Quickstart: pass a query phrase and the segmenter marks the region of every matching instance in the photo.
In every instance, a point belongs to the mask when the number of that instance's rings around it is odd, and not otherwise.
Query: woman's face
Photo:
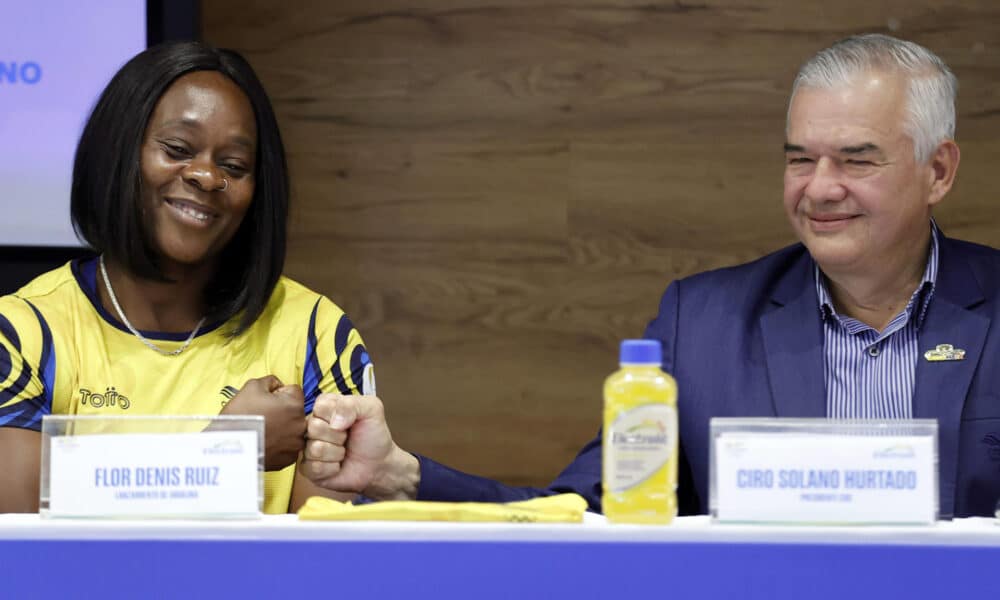
[[[147,126],[141,150],[142,201],[153,244],[166,268],[170,265],[200,265],[215,258],[233,237],[241,223],[254,195],[257,134],[253,110],[248,98],[230,79],[215,71],[196,71],[178,78],[159,99]]]

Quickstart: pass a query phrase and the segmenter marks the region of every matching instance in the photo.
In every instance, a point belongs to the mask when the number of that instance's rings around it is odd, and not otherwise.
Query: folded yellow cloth
[[[297,513],[300,520],[370,520],[403,521],[488,522],[535,522],[539,523],[582,522],[587,503],[580,495],[569,493],[509,503],[496,503],[409,501],[389,501],[355,505],[321,497],[310,497]]]

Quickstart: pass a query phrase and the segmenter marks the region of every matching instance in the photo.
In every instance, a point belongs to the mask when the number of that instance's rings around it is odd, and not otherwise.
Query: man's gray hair
[[[880,34],[866,34],[846,38],[819,52],[802,65],[794,81],[788,107],[796,93],[802,87],[827,89],[851,83],[856,77],[867,72],[880,71],[902,75],[908,80],[907,108],[909,117],[903,127],[914,143],[915,158],[920,163],[927,161],[941,142],[955,137],[955,101],[958,86],[957,79],[945,63],[934,53],[915,43]]]

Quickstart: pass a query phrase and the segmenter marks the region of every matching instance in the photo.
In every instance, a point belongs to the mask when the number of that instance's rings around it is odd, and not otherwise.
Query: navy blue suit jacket
[[[814,263],[805,248],[798,243],[748,264],[699,274],[671,283],[661,301],[658,316],[648,325],[645,336],[663,341],[664,367],[678,382],[682,456],[679,488],[681,514],[707,513],[709,419],[713,417],[826,417],[822,322],[814,281]],[[990,329],[995,320],[1000,331],[1000,250],[940,237],[939,270],[934,294],[918,336],[921,355],[917,366],[913,403],[913,417],[937,419],[939,426],[940,516],[992,515],[1000,493],[1000,368],[1000,332]],[[568,491],[580,493],[596,511],[600,508],[601,442],[599,434],[547,489],[517,488],[450,469],[422,456],[419,499],[505,501]],[[946,343],[966,351],[965,361],[932,362],[922,359],[922,352]]]

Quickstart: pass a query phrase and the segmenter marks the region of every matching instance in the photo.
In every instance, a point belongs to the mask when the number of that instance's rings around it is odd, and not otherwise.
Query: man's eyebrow
[[[784,153],[797,152],[805,152],[805,148],[802,146],[788,143],[784,143]]]
[[[868,152],[876,152],[881,150],[877,145],[869,142],[854,146],[846,146],[840,148],[840,152],[844,154],[860,154]]]

